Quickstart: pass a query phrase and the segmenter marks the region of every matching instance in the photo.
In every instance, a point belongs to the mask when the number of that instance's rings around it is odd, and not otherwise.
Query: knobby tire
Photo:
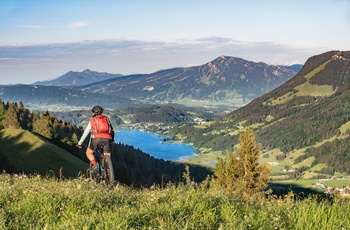
[[[89,171],[90,179],[94,180],[92,181],[100,182],[101,178],[101,177],[98,172],[93,172],[93,168],[92,170],[93,164],[90,163]]]
[[[93,165],[90,163],[90,178],[98,183],[103,182],[107,185],[114,185],[115,179],[114,175],[114,171],[112,161],[110,156],[104,156],[101,163],[102,165],[103,171],[100,175],[100,172],[95,173],[91,172],[93,171],[92,168]]]
[[[113,185],[115,181],[114,172],[112,161],[110,156],[106,155],[102,161],[102,165],[104,169],[104,171],[103,178],[108,185]]]

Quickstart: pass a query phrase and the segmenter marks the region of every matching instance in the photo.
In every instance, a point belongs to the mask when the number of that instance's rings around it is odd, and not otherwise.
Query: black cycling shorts
[[[104,146],[104,153],[111,153],[112,148],[111,150],[112,145],[111,147],[112,140],[107,138],[92,138],[91,140],[90,138],[89,148],[93,150],[95,150],[98,145],[98,144],[102,143],[106,144]]]

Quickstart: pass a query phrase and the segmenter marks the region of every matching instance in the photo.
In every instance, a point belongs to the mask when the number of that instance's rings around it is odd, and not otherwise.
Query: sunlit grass
[[[294,88],[299,91],[296,94],[296,96],[315,96],[313,97],[322,96],[329,96],[333,94],[332,86],[330,85],[314,85],[309,82],[304,82],[306,83]]]
[[[202,122],[195,125],[193,126],[196,128],[204,128],[202,129],[209,127],[212,123],[213,125],[214,121],[209,121],[207,122]]]
[[[6,158],[8,165],[16,165],[16,170],[31,173],[39,173],[44,174],[51,171],[58,175],[61,168],[62,168],[62,175],[66,177],[75,177],[80,172],[85,172],[88,167],[88,163],[84,162],[73,155],[55,145],[52,144],[46,140],[35,135],[28,131],[20,129],[2,129],[0,132],[2,138],[0,140],[0,155]]]
[[[307,81],[304,83],[295,87],[296,92],[290,91],[284,95],[281,96],[271,101],[267,102],[269,105],[273,105],[282,104],[287,102],[291,100],[295,97],[308,96],[315,96],[313,97],[322,96],[329,96],[333,94],[334,94],[334,92],[331,85],[315,85],[310,83],[310,79],[318,73],[321,72],[330,61],[331,60],[329,60],[313,70],[304,76],[305,77]]]
[[[339,129],[341,133],[341,135],[345,135],[346,131],[350,129],[350,121],[347,122],[340,127]]]
[[[249,126],[249,127],[253,129],[253,130],[258,128],[264,126],[264,123],[255,123]]]
[[[250,102],[248,101],[244,101],[240,98],[234,98],[231,100],[212,100],[208,99],[204,100],[195,100],[191,98],[185,97],[184,97],[180,99],[176,99],[172,100],[173,103],[184,104],[182,105],[193,107],[202,107],[211,109],[215,110],[217,108],[224,107],[228,107],[230,111],[233,108],[238,108]]]
[[[277,160],[276,161],[276,156],[282,154],[283,152],[279,149],[275,148],[277,149],[272,149],[268,151],[262,153],[260,157],[260,161],[261,163],[270,162],[276,162]]]
[[[310,157],[309,157],[298,163],[294,165],[294,166],[298,168],[302,166],[306,166],[310,167],[315,160],[316,160],[314,156]]]
[[[335,198],[331,201],[311,198],[301,199],[291,193],[285,199],[259,196],[246,200],[224,196],[220,191],[202,186],[196,188],[183,184],[166,186],[162,188],[156,186],[151,189],[135,189],[121,185],[110,188],[96,184],[84,178],[79,178],[72,180],[60,180],[49,177],[32,176],[28,177],[23,175],[15,176],[0,174],[0,229],[322,229],[347,229],[350,225],[348,214],[350,207],[350,200]]]
[[[200,153],[195,156],[196,157],[186,158],[187,159],[180,161],[183,162],[194,164],[197,164],[205,166],[214,167],[214,166],[217,161],[218,157],[224,158],[227,155],[223,155],[221,151],[213,151],[210,149],[204,148],[200,148]]]
[[[320,174],[310,171],[306,171],[303,176],[304,181],[305,180],[309,179],[318,178],[316,177]]]
[[[326,184],[324,185],[328,187],[333,187],[333,188],[337,187],[341,187],[350,185],[350,179],[334,179],[330,180],[326,180],[322,183]]]
[[[269,115],[265,118],[266,123],[267,122],[269,122],[273,120],[274,119],[275,119],[273,116]]]
[[[310,171],[320,171],[327,166],[326,165],[325,163],[320,163],[316,165],[311,168],[310,167]]]

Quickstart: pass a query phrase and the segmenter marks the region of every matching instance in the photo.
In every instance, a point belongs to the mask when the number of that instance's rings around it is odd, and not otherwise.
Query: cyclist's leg
[[[94,160],[93,151],[92,149],[88,148],[86,150],[86,156],[90,162]]]
[[[93,139],[90,138],[90,140],[88,146],[86,150],[86,156],[91,163],[94,164],[97,162],[93,160],[95,160],[95,159],[93,155],[94,149],[95,149],[94,144],[95,144],[93,140]]]
[[[94,156],[94,152],[98,143],[96,142],[97,140],[93,138],[91,138],[89,142],[89,143],[88,147],[86,151],[86,155],[90,162],[90,178],[97,181],[100,179],[99,176],[99,169],[98,165]]]
[[[104,141],[101,141],[105,144],[103,148],[104,154],[106,156],[111,156],[112,145],[112,141],[109,139],[100,139]]]
[[[89,147],[91,146],[89,146],[86,151],[86,155],[90,162],[90,178],[92,179],[96,179],[96,175],[92,175],[95,174],[98,172],[98,166],[95,159],[93,155],[94,150]]]

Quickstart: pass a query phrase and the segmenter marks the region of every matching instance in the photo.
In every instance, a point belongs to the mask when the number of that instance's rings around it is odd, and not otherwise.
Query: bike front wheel
[[[93,166],[90,162],[89,173],[89,175],[90,179],[91,179],[97,182],[100,182],[102,179],[101,171],[99,169],[94,168],[94,164]],[[99,164],[100,163],[96,163],[98,166],[97,168],[99,168]]]

